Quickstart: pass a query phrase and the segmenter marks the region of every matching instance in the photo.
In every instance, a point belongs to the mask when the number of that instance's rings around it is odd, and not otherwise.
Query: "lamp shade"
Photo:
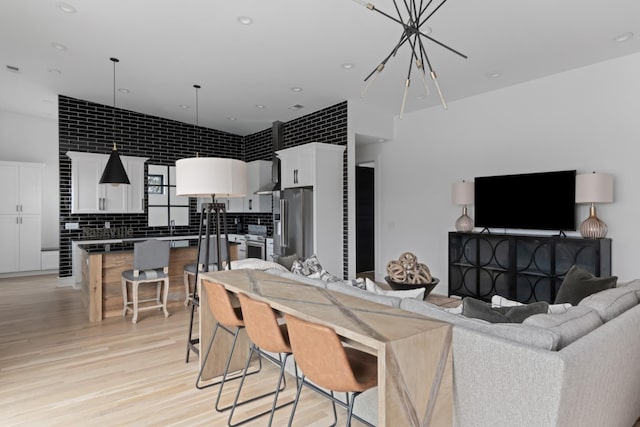
[[[588,174],[580,174],[576,176],[576,203],[611,203],[613,200],[613,176],[606,174],[593,172]]]
[[[243,197],[247,191],[247,177],[246,162],[234,159],[206,157],[196,157],[176,160],[176,195],[196,197],[216,195],[222,197]]]
[[[99,182],[101,184],[111,184],[115,185],[120,184],[130,184],[126,171],[120,158],[114,143],[114,146]]]
[[[454,183],[452,187],[452,200],[453,204],[458,205],[469,205],[473,204],[474,200],[474,182],[469,182],[463,181]]]

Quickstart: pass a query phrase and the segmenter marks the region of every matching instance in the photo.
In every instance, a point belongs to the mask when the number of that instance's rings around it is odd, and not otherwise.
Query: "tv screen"
[[[491,228],[503,228],[568,231],[576,229],[575,194],[575,184],[576,170],[512,175],[480,177],[475,178],[474,218],[476,227]]]

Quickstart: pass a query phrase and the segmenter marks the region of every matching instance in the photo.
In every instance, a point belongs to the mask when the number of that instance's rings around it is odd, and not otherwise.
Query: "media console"
[[[467,233],[449,232],[449,295],[468,296],[488,301],[496,294],[525,303],[540,301],[553,302],[564,277],[571,266],[575,264],[597,276],[611,276],[611,239],[587,239],[571,237]]]

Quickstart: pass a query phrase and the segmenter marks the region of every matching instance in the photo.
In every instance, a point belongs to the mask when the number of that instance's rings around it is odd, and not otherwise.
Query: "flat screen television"
[[[474,218],[476,227],[489,228],[502,228],[568,231],[576,229],[575,189],[576,170],[480,177],[475,178]]]

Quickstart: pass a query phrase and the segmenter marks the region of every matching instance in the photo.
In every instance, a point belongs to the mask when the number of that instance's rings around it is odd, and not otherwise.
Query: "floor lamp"
[[[215,230],[218,270],[222,270],[226,267],[231,268],[225,203],[215,203],[215,197],[241,197],[245,195],[247,178],[245,162],[233,159],[206,157],[197,157],[176,160],[176,192],[177,196],[202,197],[211,197],[211,202],[203,205],[200,213],[199,234],[196,264],[200,264],[203,236],[204,235],[205,254],[203,271],[208,273],[210,265],[210,242],[212,231],[212,220],[215,224]],[[198,278],[199,268],[196,268],[194,290],[188,336],[186,362],[188,362],[190,350],[199,355],[199,339],[192,339],[193,321],[195,309],[199,305],[198,286]],[[225,237],[226,253],[226,264],[222,261],[220,242],[222,233]],[[205,226],[203,234],[203,222]]]

